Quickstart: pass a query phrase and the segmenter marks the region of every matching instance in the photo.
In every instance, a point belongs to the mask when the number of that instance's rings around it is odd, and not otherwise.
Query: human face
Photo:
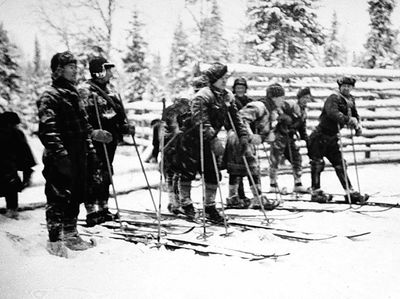
[[[350,95],[350,92],[353,90],[354,86],[349,84],[342,84],[339,89],[342,94],[346,96]]]
[[[70,63],[66,65],[65,65],[63,69],[63,73],[62,76],[67,80],[71,82],[76,82],[77,76],[77,64],[75,63]]]
[[[279,96],[281,97],[273,97],[272,100],[274,102],[278,109],[281,108],[284,102],[284,96]]]
[[[236,85],[234,90],[235,94],[239,97],[243,97],[245,95],[246,91],[246,87],[242,85]]]
[[[226,84],[228,77],[228,76],[226,73],[225,75],[216,81],[213,85],[214,86],[220,89],[224,89],[226,88]]]
[[[304,109],[305,108],[307,107],[308,102],[312,101],[311,100],[311,95],[304,95],[306,96],[302,96],[298,101],[300,107]]]

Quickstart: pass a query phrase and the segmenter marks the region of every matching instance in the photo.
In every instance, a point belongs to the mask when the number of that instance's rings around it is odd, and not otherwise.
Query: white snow
[[[338,238],[307,243],[285,240],[273,235],[271,230],[256,229],[243,231],[236,227],[228,228],[234,234],[225,238],[219,235],[226,231],[220,227],[210,227],[206,229],[214,233],[208,240],[209,244],[265,253],[291,253],[276,260],[249,261],[238,258],[215,255],[200,256],[186,250],[169,251],[164,248],[158,249],[114,239],[96,237],[99,246],[83,252],[72,252],[68,259],[51,256],[45,249],[47,238],[45,223],[45,212],[43,208],[20,213],[20,220],[11,220],[0,214],[0,268],[0,298],[212,298],[397,298],[400,291],[397,272],[400,266],[400,241],[398,234],[400,227],[400,209],[396,208],[383,212],[360,214],[350,210],[338,213],[320,212],[305,212],[294,214],[280,209],[267,213],[268,217],[286,218],[281,215],[293,215],[293,219],[275,220],[270,226],[310,232],[336,234]],[[400,196],[400,186],[397,182],[400,169],[400,164],[359,166],[361,192],[373,194],[372,201],[398,203]],[[139,172],[129,172],[129,165],[138,164],[136,157],[120,151],[115,160],[116,172],[115,180],[118,191],[127,190],[132,186],[143,184],[143,174]],[[118,197],[120,209],[154,210],[148,190],[140,190]],[[20,205],[45,201],[39,165],[35,175],[36,185],[20,194]],[[343,193],[333,171],[325,171],[322,176],[323,187],[326,191]],[[193,199],[200,208],[201,192],[200,182],[196,180],[193,184]],[[279,179],[280,185],[291,189],[293,182],[290,175],[282,175]],[[110,231],[101,226],[90,229],[79,228],[83,234],[89,231],[110,235]],[[322,205],[302,202],[285,202],[284,206],[317,207]],[[368,231],[372,233],[354,240],[348,240],[344,235]],[[202,228],[197,228],[192,232],[181,237],[194,239],[202,232]],[[149,170],[149,180],[155,184],[159,179],[159,173]],[[223,176],[222,187],[223,198],[227,195],[227,177]],[[162,193],[162,210],[166,210],[167,196]],[[357,186],[353,166],[349,172],[354,185]],[[304,185],[309,186],[310,178],[308,172],[303,178]],[[153,190],[153,196],[158,206],[159,190]],[[262,220],[261,212],[244,210],[244,214],[258,214]],[[263,177],[263,190],[268,188],[268,178]],[[382,208],[364,207],[360,210],[378,210]],[[82,205],[80,218],[84,219],[85,213]],[[345,204],[336,208],[347,208]],[[36,153],[40,147],[34,146]],[[244,186],[248,190],[247,179]],[[117,171],[124,165],[124,170]],[[113,199],[109,203],[114,206]]]

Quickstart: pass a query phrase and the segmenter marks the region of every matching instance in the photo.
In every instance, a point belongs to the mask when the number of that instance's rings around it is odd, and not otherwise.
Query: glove
[[[249,138],[246,134],[245,136],[241,136],[239,139],[239,143],[240,151],[241,156],[247,156],[249,153]]]
[[[357,118],[353,117],[350,117],[348,123],[348,127],[351,129],[356,129],[358,126],[358,122]]]
[[[223,155],[225,150],[223,145],[221,141],[217,138],[213,138],[210,142],[210,147],[212,152],[217,156],[221,156]]]
[[[91,138],[95,141],[103,143],[110,143],[113,139],[112,134],[109,132],[105,130],[95,129],[97,130],[93,130],[93,131],[91,134]]]
[[[73,176],[72,175],[72,167],[71,162],[68,156],[64,156],[59,159],[58,159],[56,163],[58,171],[63,175],[69,177]]]
[[[135,126],[130,124],[123,124],[121,129],[122,129],[123,134],[129,134],[134,136],[135,134]]]
[[[262,143],[262,139],[260,135],[258,134],[253,134],[249,136],[249,142],[254,145],[260,145]]]
[[[204,128],[204,132],[203,134],[205,139],[207,140],[211,140],[215,137],[216,133],[214,129],[211,127],[206,127]]]
[[[360,124],[355,130],[355,136],[361,136],[362,134],[362,128]]]
[[[274,132],[272,131],[270,131],[267,137],[267,142],[271,143],[275,141],[276,137]]]

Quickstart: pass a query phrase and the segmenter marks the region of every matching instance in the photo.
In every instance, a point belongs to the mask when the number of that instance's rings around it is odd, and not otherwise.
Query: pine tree
[[[137,13],[136,9],[133,13],[133,17],[131,23],[131,27],[129,31],[129,36],[130,44],[128,47],[128,52],[122,60],[124,64],[126,73],[128,74],[127,91],[126,95],[129,101],[138,101],[143,99],[143,95],[146,90],[146,86],[149,80],[149,68],[146,62],[147,44],[142,35],[142,29],[144,25],[139,19],[138,11]]]
[[[179,21],[176,28],[174,32],[170,55],[169,64],[168,77],[170,78],[169,87],[171,93],[175,94],[185,89],[189,88],[192,77],[192,68],[195,56],[193,52],[191,44],[189,43],[188,36],[185,32],[183,25],[181,21]]]
[[[363,46],[367,49],[367,54],[365,58],[365,65],[370,68],[386,68],[392,66],[396,56],[396,49],[397,45],[396,41],[397,37],[397,33],[390,28],[391,24],[390,17],[395,6],[395,0],[369,0],[368,3],[369,7],[368,9],[370,17],[370,32],[366,44]]]
[[[185,7],[190,13],[197,26],[199,40],[197,48],[197,56],[199,60],[203,60],[205,62],[212,62],[217,61],[222,62],[226,62],[229,58],[228,41],[224,38],[223,23],[219,6],[217,0],[185,0]],[[199,12],[196,15],[193,11]]]
[[[261,58],[267,66],[284,67],[299,67],[316,65],[319,59],[317,55],[317,47],[323,44],[325,36],[322,32],[322,28],[316,21],[317,19],[313,3],[318,0],[259,0],[249,2],[248,14],[250,21],[250,26],[255,28],[255,37],[251,43],[257,50]]]
[[[201,51],[201,59],[207,62],[213,62],[217,61],[221,62],[225,62],[229,60],[228,44],[227,40],[223,38],[224,34],[223,26],[223,22],[221,16],[220,9],[216,0],[212,0],[211,5],[211,9],[208,17],[202,20],[203,26],[203,30],[199,46],[204,51]]]
[[[0,23],[0,97],[4,99],[9,102],[13,99],[13,94],[20,92],[19,84],[20,84],[19,66],[16,60],[17,58],[17,47],[13,44],[9,40],[7,31],[3,28],[3,23]]]
[[[329,67],[336,66],[343,66],[346,62],[346,56],[347,54],[344,47],[340,42],[338,38],[338,20],[337,15],[335,10],[332,17],[332,21],[330,31],[327,37],[327,40],[324,47],[324,64]]]

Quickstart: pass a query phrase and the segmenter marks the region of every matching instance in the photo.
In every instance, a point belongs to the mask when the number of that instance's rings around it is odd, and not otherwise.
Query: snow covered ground
[[[30,211],[21,212],[20,220],[11,220],[0,214],[0,290],[1,298],[231,298],[398,298],[400,291],[397,274],[400,267],[400,209],[396,208],[383,212],[361,214],[351,210],[336,213],[324,212],[304,212],[295,214],[284,210],[268,212],[268,216],[277,218],[270,226],[310,232],[335,234],[339,237],[323,241],[303,242],[282,239],[274,235],[272,230],[255,229],[243,231],[236,227],[228,228],[233,234],[228,237],[219,236],[225,229],[213,226],[206,229],[214,234],[207,241],[215,245],[267,253],[291,253],[276,260],[249,261],[235,257],[227,257],[219,255],[201,256],[187,250],[171,251],[109,238],[96,237],[99,246],[84,252],[72,252],[69,259],[55,257],[48,254],[45,248],[47,235],[43,208]],[[400,198],[399,164],[359,166],[362,193],[375,194],[370,201],[398,203]],[[152,210],[153,205],[148,190],[138,190],[118,197],[120,209]],[[128,161],[137,158],[121,155],[117,156],[116,165],[125,165],[126,169],[115,176],[117,190],[128,190],[132,185],[144,183],[141,172],[129,173]],[[36,185],[21,193],[20,205],[45,201],[39,165],[35,177]],[[322,181],[324,189],[330,192],[342,192],[334,172],[323,172]],[[200,208],[201,190],[198,182],[194,182],[193,197]],[[110,231],[102,227],[90,229],[79,228],[82,233],[92,232],[107,235]],[[290,189],[293,183],[290,175],[282,175],[279,184]],[[285,206],[318,207],[322,205],[300,202],[285,202]],[[371,234],[352,240],[344,235],[369,231]],[[195,239],[203,230],[199,227],[183,237]],[[156,171],[148,171],[149,179],[155,184],[160,178]],[[227,192],[227,178],[223,179],[222,186],[223,198]],[[167,198],[165,192],[162,197],[162,210],[166,210]],[[353,184],[357,186],[353,167],[350,171]],[[303,184],[310,185],[309,174],[305,174]],[[367,211],[383,209],[376,207],[362,207]],[[346,205],[329,205],[323,207],[345,208]],[[154,198],[158,204],[158,191],[153,189]],[[268,186],[268,179],[263,177],[264,189]],[[86,217],[82,206],[80,218]],[[4,200],[0,200],[0,207],[4,206]],[[294,215],[289,220],[284,216]],[[244,186],[248,189],[247,179]]]

